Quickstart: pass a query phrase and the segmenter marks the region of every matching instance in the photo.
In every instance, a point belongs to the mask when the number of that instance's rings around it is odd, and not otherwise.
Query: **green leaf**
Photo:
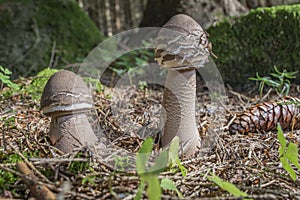
[[[142,191],[143,193],[145,186],[145,184],[142,180],[139,185],[138,190],[134,199],[135,200],[140,200],[142,197]]]
[[[118,69],[110,67],[109,67],[111,70],[119,75],[121,75],[126,72],[125,71],[124,69]]]
[[[5,84],[9,83],[10,81],[8,76],[7,78],[7,76],[0,73],[0,81]]]
[[[12,73],[10,70],[1,66],[0,67],[0,71],[1,71],[6,75],[11,75]]]
[[[261,82],[259,85],[259,89],[260,97],[262,97],[262,95],[264,87],[264,82]]]
[[[179,137],[177,136],[173,138],[169,147],[169,161],[170,167],[172,167],[176,164],[177,164],[183,176],[186,176],[187,172],[187,169],[182,165],[178,155],[179,151]]]
[[[277,74],[281,74],[281,73],[275,65],[274,64],[274,69]]]
[[[153,139],[154,138],[150,137],[146,139],[143,143],[141,147],[138,152],[138,153],[142,154],[143,153],[151,153],[153,148]]]
[[[251,80],[260,81],[259,88],[260,96],[262,96],[263,88],[264,90],[264,85],[266,84],[276,90],[277,93],[288,95],[290,86],[290,80],[287,79],[297,78],[295,76],[298,72],[299,71],[289,72],[287,70],[279,71],[277,67],[275,65],[274,68],[275,73],[270,73],[270,76],[272,77],[260,77],[257,72],[256,74],[256,78],[248,78]]]
[[[298,159],[298,149],[297,145],[293,143],[289,143],[288,147],[287,148],[286,154],[286,158],[293,164],[297,167],[298,170],[300,170],[300,165]]]
[[[173,181],[167,178],[165,178],[161,180],[161,185],[160,183],[161,188],[162,188],[166,190],[171,190],[176,192],[179,198],[183,198],[183,195],[182,194],[177,188]]]
[[[149,137],[143,143],[141,147],[138,152],[136,159],[136,169],[138,174],[142,174],[146,172],[146,165],[149,158],[151,154],[153,147],[153,138]]]
[[[291,79],[296,78],[296,76],[295,76],[298,72],[299,71],[295,71],[293,72],[289,72],[285,74],[285,77]]]
[[[149,200],[160,200],[161,198],[162,191],[160,185],[159,180],[157,176],[147,176],[147,182],[148,184],[147,193]]]
[[[165,171],[166,168],[168,164],[168,152],[165,150],[163,151],[159,154],[155,160],[154,164],[151,166],[147,172],[148,172],[154,175],[158,175],[162,172]]]
[[[177,163],[176,162],[179,158],[178,154],[179,152],[179,137],[177,136],[175,136],[171,142],[170,146],[169,147],[169,160],[171,164],[173,163]]]
[[[280,83],[277,82],[269,79],[266,79],[265,82],[267,85],[274,87],[280,87]]]
[[[9,69],[6,68],[4,71],[4,74],[9,75],[13,74],[12,73]]]
[[[87,176],[83,178],[81,182],[82,182],[83,185],[86,184],[96,185],[95,180],[95,176]]]
[[[180,160],[178,158],[177,163],[183,177],[184,176],[185,177],[187,173],[187,169],[182,165]]]
[[[216,184],[222,189],[237,197],[240,197],[247,196],[247,193],[240,191],[234,184],[224,181],[214,174],[211,175],[213,176],[209,176],[207,177],[208,179]]]
[[[293,181],[295,181],[297,176],[296,175],[295,171],[294,171],[288,162],[288,159],[285,157],[281,157],[280,159],[280,163],[281,162],[283,167],[289,174]]]
[[[285,148],[286,146],[286,140],[284,136],[283,131],[280,124],[278,122],[277,127],[277,137],[282,147]]]
[[[285,156],[285,151],[286,147],[281,147],[280,145],[279,150],[279,157]]]
[[[11,81],[9,76],[7,76],[11,74],[11,71],[0,66],[2,68],[0,68],[2,72],[0,72],[0,82],[1,82],[7,85],[7,86],[15,91],[18,91],[19,90],[19,86],[15,83],[14,83]]]
[[[138,66],[145,65],[146,63],[146,61],[137,57],[135,57],[135,64]]]

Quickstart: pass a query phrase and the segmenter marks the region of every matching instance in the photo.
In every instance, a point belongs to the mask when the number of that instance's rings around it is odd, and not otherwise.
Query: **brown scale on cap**
[[[208,39],[209,35],[203,29],[195,20],[188,16],[183,14],[179,14],[171,18],[163,27],[159,33],[157,40],[157,45],[155,53],[155,59],[162,67],[169,68],[183,68],[184,66],[189,67],[192,65],[195,67],[200,67],[208,61],[208,56],[211,55],[215,56],[212,52],[212,46]]]
[[[239,133],[244,134],[251,133],[259,131],[269,131],[276,130],[278,122],[280,124],[283,130],[290,129],[290,130],[295,129],[300,129],[300,99],[293,97],[287,97],[281,102],[265,102],[254,106],[240,114],[236,118],[229,126],[229,132],[233,134]]]

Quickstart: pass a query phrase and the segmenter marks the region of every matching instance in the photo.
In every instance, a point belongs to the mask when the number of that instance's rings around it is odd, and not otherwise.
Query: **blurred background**
[[[128,29],[139,27],[147,27],[151,26],[160,27],[169,19],[176,14],[183,13],[191,16],[199,23],[206,28],[210,26],[215,22],[218,21],[227,16],[238,16],[246,13],[250,10],[260,7],[267,7],[300,3],[300,0],[159,0],[161,1],[153,0],[77,0],[80,7],[86,11],[86,12],[95,23],[104,35],[112,35]]]
[[[180,13],[189,15],[205,28],[213,45],[213,52],[219,57],[215,61],[223,77],[224,81],[237,89],[241,90],[250,77],[255,77],[257,72],[261,75],[268,74],[276,67],[280,70],[286,69],[290,71],[298,70],[300,63],[300,42],[298,38],[300,27],[300,7],[292,4],[300,3],[300,0],[162,0],[158,1],[152,0],[35,0],[0,0],[0,65],[12,71],[12,78],[33,76],[45,68],[63,68],[73,70],[77,68],[92,49],[108,37],[126,30],[139,27],[160,27],[174,15]],[[118,58],[113,64],[106,76],[110,77],[127,72],[136,66],[153,59],[153,50],[138,50]]]

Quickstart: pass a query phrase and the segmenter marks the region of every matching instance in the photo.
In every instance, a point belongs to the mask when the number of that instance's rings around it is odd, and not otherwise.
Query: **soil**
[[[68,154],[63,154],[52,146],[47,135],[49,130],[50,120],[39,111],[39,102],[33,101],[28,97],[16,94],[9,98],[2,98],[0,103],[1,131],[0,147],[4,155],[18,154],[36,177],[38,183],[49,188],[58,197],[63,196],[67,199],[133,199],[137,191],[140,179],[135,170],[134,158],[142,143],[145,138],[151,136],[156,140],[154,152],[158,152],[159,128],[159,121],[162,97],[162,89],[150,89],[140,90],[133,87],[121,87],[119,88],[106,88],[104,92],[95,94],[95,111],[91,113],[91,120],[98,135],[103,142],[107,142],[107,148],[101,149],[87,146],[79,148]],[[278,149],[280,145],[278,141],[276,131],[251,133],[244,135],[239,134],[233,135],[228,133],[228,123],[234,115],[261,101],[275,100],[279,98],[275,92],[271,92],[262,99],[255,95],[256,91],[243,94],[235,92],[228,87],[227,91],[228,98],[221,103],[211,101],[207,88],[200,83],[197,92],[197,118],[199,133],[203,139],[201,148],[193,158],[181,157],[181,163],[188,171],[185,177],[180,170],[167,170],[159,175],[159,179],[166,178],[173,180],[179,190],[186,199],[198,198],[203,199],[242,199],[239,197],[235,197],[223,190],[208,178],[213,173],[222,179],[231,183],[248,194],[247,198],[258,199],[299,199],[300,189],[300,180],[293,181],[289,175],[283,168],[278,156]],[[0,196],[8,198],[29,198],[34,193],[29,191],[25,181],[18,180],[13,184],[7,184],[6,189]],[[300,137],[300,130],[284,131],[285,138],[290,142],[295,142],[299,147]],[[6,164],[1,162],[0,169],[11,172],[24,179],[24,175],[15,168],[16,164]],[[163,190],[162,199],[178,199],[176,192],[169,190]],[[291,88],[291,96],[300,96],[300,86],[294,85]],[[24,156],[24,152],[33,152],[28,156]],[[300,176],[300,171],[295,168],[296,175]],[[146,191],[142,197],[147,198]]]

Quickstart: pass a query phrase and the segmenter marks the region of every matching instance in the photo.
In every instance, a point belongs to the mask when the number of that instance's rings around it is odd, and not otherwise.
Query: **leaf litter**
[[[136,154],[145,138],[151,136],[156,140],[155,151],[158,151],[159,130],[159,124],[162,96],[162,89],[153,90],[149,88],[142,91],[133,87],[123,87],[121,88],[106,88],[104,92],[94,94],[95,111],[91,113],[91,122],[97,135],[109,144],[105,149],[97,149],[87,146],[76,149],[72,153],[64,154],[50,144],[48,135],[50,120],[39,111],[39,102],[31,100],[28,96],[16,94],[9,98],[1,97],[0,108],[0,136],[1,160],[0,169],[17,175],[20,179],[13,184],[6,184],[0,197],[13,198],[28,198],[31,194],[22,179],[24,175],[16,170],[16,163],[8,163],[4,162],[5,155],[18,154],[36,177],[39,183],[48,188],[58,197],[62,199],[133,199],[138,189],[139,179],[134,167]],[[177,188],[186,199],[198,198],[203,199],[240,199],[240,197],[234,197],[209,180],[209,176],[212,172],[223,180],[231,183],[248,194],[247,198],[258,199],[299,199],[300,189],[300,180],[292,181],[288,174],[281,166],[278,155],[279,144],[275,131],[252,133],[244,135],[240,134],[228,134],[228,123],[235,113],[243,111],[258,102],[253,94],[242,94],[235,92],[228,88],[227,93],[230,97],[222,104],[212,102],[207,89],[203,86],[197,89],[197,114],[196,118],[199,132],[203,140],[202,147],[194,158],[181,158],[181,163],[188,171],[185,177],[179,171],[170,170],[160,174],[159,179],[168,178],[174,182]],[[287,141],[296,143],[299,147],[300,137],[300,130],[284,131]],[[162,199],[178,199],[175,191],[163,190]],[[299,96],[299,86],[292,86],[291,91],[292,95]],[[273,100],[277,96],[270,94],[267,99]],[[300,173],[296,169],[296,173],[299,178]],[[142,198],[146,198],[145,192]]]

